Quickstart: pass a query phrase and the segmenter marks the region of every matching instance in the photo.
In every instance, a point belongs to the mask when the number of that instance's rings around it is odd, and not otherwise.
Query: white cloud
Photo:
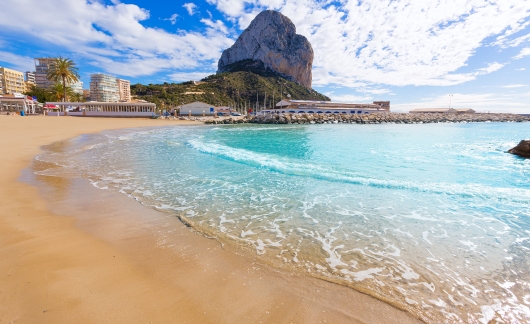
[[[30,71],[34,71],[35,69],[34,59],[30,57],[17,55],[9,52],[0,51],[0,62],[4,62],[8,64],[2,66],[13,69],[21,72]]]
[[[262,9],[278,10],[292,19],[299,33],[308,37],[314,49],[313,84],[317,86],[336,84],[345,87],[355,87],[368,94],[391,94],[384,87],[373,84],[397,86],[414,85],[446,86],[464,83],[499,70],[509,63],[509,58],[479,58],[479,51],[483,46],[519,47],[530,39],[526,30],[530,24],[530,2],[517,0],[488,1],[484,0],[362,0],[206,0],[226,16],[225,22],[212,19],[201,19],[204,30],[168,32],[158,28],[147,27],[142,23],[149,18],[150,12],[135,5],[121,3],[117,0],[110,4],[95,0],[3,0],[0,12],[0,28],[4,33],[32,41],[49,42],[59,51],[69,51],[88,60],[94,65],[108,72],[128,76],[148,75],[165,70],[203,70],[215,65],[223,50],[234,43],[230,23],[244,29]],[[198,7],[192,1],[183,5],[190,15],[196,14]],[[525,47],[514,59],[530,56],[530,47]],[[174,25],[179,17],[175,14],[167,19]],[[474,69],[477,60],[484,64]]]
[[[498,63],[496,62],[492,62],[494,63],[489,63],[487,67],[478,69],[474,72],[474,75],[479,75],[488,74],[497,71],[502,68],[505,64]]]
[[[514,113],[529,113],[530,109],[528,102],[530,98],[530,93],[516,94],[475,94],[455,93],[451,98],[451,108],[471,108],[479,112]],[[448,108],[450,99],[448,95],[442,95],[435,98],[425,98],[418,102],[414,102],[398,104],[391,104],[391,110],[395,112],[407,112],[413,109],[422,108]]]
[[[172,25],[175,25],[178,17],[178,14],[174,13],[176,14],[171,15],[171,17],[166,19],[162,19],[164,20],[167,20],[171,22]]]
[[[373,96],[359,96],[348,94],[346,94],[334,95],[333,92],[329,92],[324,94],[329,97],[333,102],[340,102],[355,103],[359,103],[368,102],[373,100]]]
[[[514,70],[518,71],[524,71],[527,69],[523,68],[518,68]]]
[[[297,0],[206,0],[231,19],[238,21],[241,28],[245,28],[252,18],[262,9],[278,9],[297,25],[297,32],[309,38],[315,53],[313,80],[314,85],[339,84],[350,87],[363,82],[401,86],[408,85],[423,85],[442,86],[459,84],[476,79],[480,75],[494,72],[503,66],[499,63],[473,71],[466,66],[487,39],[493,36],[503,37],[508,41],[512,35],[524,29],[529,24],[526,20],[530,14],[530,2],[517,0],[490,1],[478,0],[450,0],[446,1],[432,0],[417,1],[411,0],[367,0],[363,1],[349,0],[333,1]]]
[[[195,11],[195,9],[198,7],[193,3],[186,3],[181,7],[184,7],[187,11],[189,15],[194,15]]]
[[[364,93],[377,94],[387,94],[391,93],[391,90],[387,89],[381,89],[363,88],[357,88],[356,91]]]
[[[16,36],[22,36],[29,41],[33,39],[52,44],[59,51],[69,51],[88,60],[94,65],[107,72],[125,76],[151,75],[162,70],[168,70],[198,68],[219,58],[223,49],[229,47],[234,41],[216,28],[208,27],[202,31],[181,31],[170,33],[162,29],[146,27],[140,23],[149,18],[149,12],[135,5],[127,4],[105,5],[97,1],[73,0],[56,0],[52,1],[32,0],[4,0],[0,12],[0,28],[6,33]]]
[[[209,27],[220,32],[224,34],[228,34],[228,29],[224,23],[220,20],[212,21],[214,20],[206,19],[201,19],[200,21]]]
[[[520,59],[522,58],[530,55],[530,47],[525,47],[527,48],[523,48],[518,55],[513,58],[515,59]]]
[[[504,88],[517,88],[526,87],[529,85],[521,84],[512,84],[510,85],[506,85],[502,87]]]
[[[202,79],[212,74],[215,74],[215,70],[211,72],[181,72],[170,74],[169,77],[171,80],[179,82],[190,81],[197,81]]]

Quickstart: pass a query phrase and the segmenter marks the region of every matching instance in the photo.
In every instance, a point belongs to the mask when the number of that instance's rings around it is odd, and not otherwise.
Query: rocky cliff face
[[[310,43],[304,36],[296,34],[296,27],[289,18],[276,11],[266,10],[257,15],[246,30],[241,34],[233,46],[223,52],[218,64],[218,73],[225,72],[230,72],[230,68],[233,64],[244,60],[261,61],[266,67],[299,83],[311,89],[312,75],[313,50]]]

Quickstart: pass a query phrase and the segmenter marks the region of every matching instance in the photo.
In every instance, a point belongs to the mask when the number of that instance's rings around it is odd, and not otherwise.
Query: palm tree
[[[74,101],[77,102],[84,102],[85,100],[83,94],[76,92],[74,92],[71,96],[70,98]]]
[[[51,100],[58,101],[65,101],[65,97],[70,97],[74,94],[71,88],[67,86],[65,89],[62,84],[59,82],[57,82],[49,88],[49,97]]]
[[[67,84],[71,84],[79,82],[80,77],[78,74],[78,69],[75,63],[71,59],[59,57],[54,59],[53,63],[50,66],[47,76],[48,79],[54,81],[58,82],[62,82],[63,94],[62,99],[63,103],[67,98]]]

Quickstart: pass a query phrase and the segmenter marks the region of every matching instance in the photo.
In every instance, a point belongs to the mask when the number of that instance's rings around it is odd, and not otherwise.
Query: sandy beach
[[[250,256],[238,254],[226,249],[216,241],[193,233],[175,218],[167,222],[167,215],[143,206],[121,194],[90,188],[82,184],[51,183],[50,196],[43,197],[38,187],[19,181],[22,171],[30,166],[34,157],[41,152],[41,146],[68,139],[79,135],[112,129],[163,126],[183,127],[200,123],[190,121],[63,117],[24,117],[0,116],[0,200],[0,323],[330,323],[420,323],[405,312],[355,290],[317,279],[269,268]],[[71,201],[59,209],[45,200]],[[70,199],[75,188],[76,192],[77,199]]]

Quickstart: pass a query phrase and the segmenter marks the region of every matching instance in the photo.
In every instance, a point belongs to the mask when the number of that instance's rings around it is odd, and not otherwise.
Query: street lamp
[[[450,97],[449,108],[450,110],[451,108],[451,102],[453,95],[451,94],[448,96]]]

